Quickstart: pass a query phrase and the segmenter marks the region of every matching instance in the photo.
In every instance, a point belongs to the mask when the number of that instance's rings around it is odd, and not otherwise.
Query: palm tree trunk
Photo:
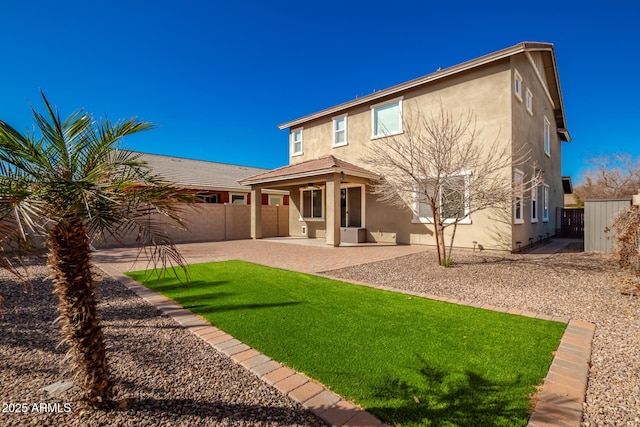
[[[54,285],[54,293],[59,297],[59,311],[64,343],[69,346],[67,357],[72,361],[70,371],[73,372],[75,382],[82,389],[84,400],[91,406],[104,406],[112,399],[113,387],[107,363],[105,342],[97,307],[97,297],[94,279],[91,269],[91,256],[88,237],[82,220],[74,215],[67,215],[64,219],[56,224],[50,231],[47,243],[49,248],[48,264],[52,270],[52,278]]]

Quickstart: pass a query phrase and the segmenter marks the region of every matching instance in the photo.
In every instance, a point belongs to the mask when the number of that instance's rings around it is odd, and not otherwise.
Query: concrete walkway
[[[226,355],[281,391],[308,408],[330,425],[373,427],[386,426],[380,420],[312,380],[271,359],[208,323],[167,298],[148,289],[124,275],[123,272],[151,268],[147,261],[137,257],[138,248],[118,248],[94,252],[94,260],[99,267],[161,311]],[[274,267],[316,274],[334,269],[378,261],[430,250],[423,246],[409,246],[369,245],[349,247],[334,247],[318,245],[290,244],[299,242],[283,242],[264,240],[242,240],[238,241],[185,244],[178,247],[189,264],[205,262],[238,259]],[[543,386],[539,394],[539,398],[529,422],[529,427],[566,426],[580,426],[587,383],[592,341],[596,325],[578,320],[552,317],[542,313],[525,312],[516,308],[504,310],[491,306],[483,306],[478,308],[507,312],[512,314],[564,322],[568,325]],[[572,243],[574,239],[556,239],[524,255],[537,258],[549,256]],[[475,305],[427,294],[414,294],[424,297],[464,305]],[[362,283],[358,284],[395,291],[399,290]]]

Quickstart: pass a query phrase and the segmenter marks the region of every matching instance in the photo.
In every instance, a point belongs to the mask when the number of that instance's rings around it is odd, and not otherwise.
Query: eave
[[[570,137],[566,129],[566,123],[554,51],[554,47],[552,43],[524,42],[514,46],[423,76],[373,93],[363,97],[355,99],[279,125],[280,130],[297,127],[314,120],[337,115],[355,107],[369,104],[387,97],[397,96],[401,93],[436,81],[460,73],[510,57],[514,55],[526,52],[539,51],[547,52],[544,70],[549,92],[555,106],[554,115],[557,127],[563,129],[563,140],[570,141]]]

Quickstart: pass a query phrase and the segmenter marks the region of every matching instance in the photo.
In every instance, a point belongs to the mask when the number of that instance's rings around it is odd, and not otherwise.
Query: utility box
[[[358,227],[341,227],[341,242],[346,243],[350,243],[354,244],[361,243],[366,243],[366,229]]]

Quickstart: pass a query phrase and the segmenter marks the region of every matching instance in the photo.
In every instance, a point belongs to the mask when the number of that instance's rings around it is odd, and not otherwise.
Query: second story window
[[[514,70],[514,93],[520,102],[521,101],[523,100],[522,89],[523,78],[517,70]]]
[[[530,115],[533,115],[533,104],[532,106],[533,100],[532,102],[533,95],[530,89],[528,87],[526,90],[526,108]]]
[[[402,99],[400,98],[371,106],[372,116],[372,134],[371,138],[375,138],[403,133],[402,120]]]
[[[303,150],[302,133],[303,131],[301,127],[300,129],[296,129],[292,131],[291,136],[291,155],[299,155],[303,154]]]
[[[546,155],[550,157],[550,124],[549,120],[545,117],[544,118],[544,150]]]
[[[334,117],[333,121],[333,147],[338,147],[342,146],[347,145],[347,116]]]

